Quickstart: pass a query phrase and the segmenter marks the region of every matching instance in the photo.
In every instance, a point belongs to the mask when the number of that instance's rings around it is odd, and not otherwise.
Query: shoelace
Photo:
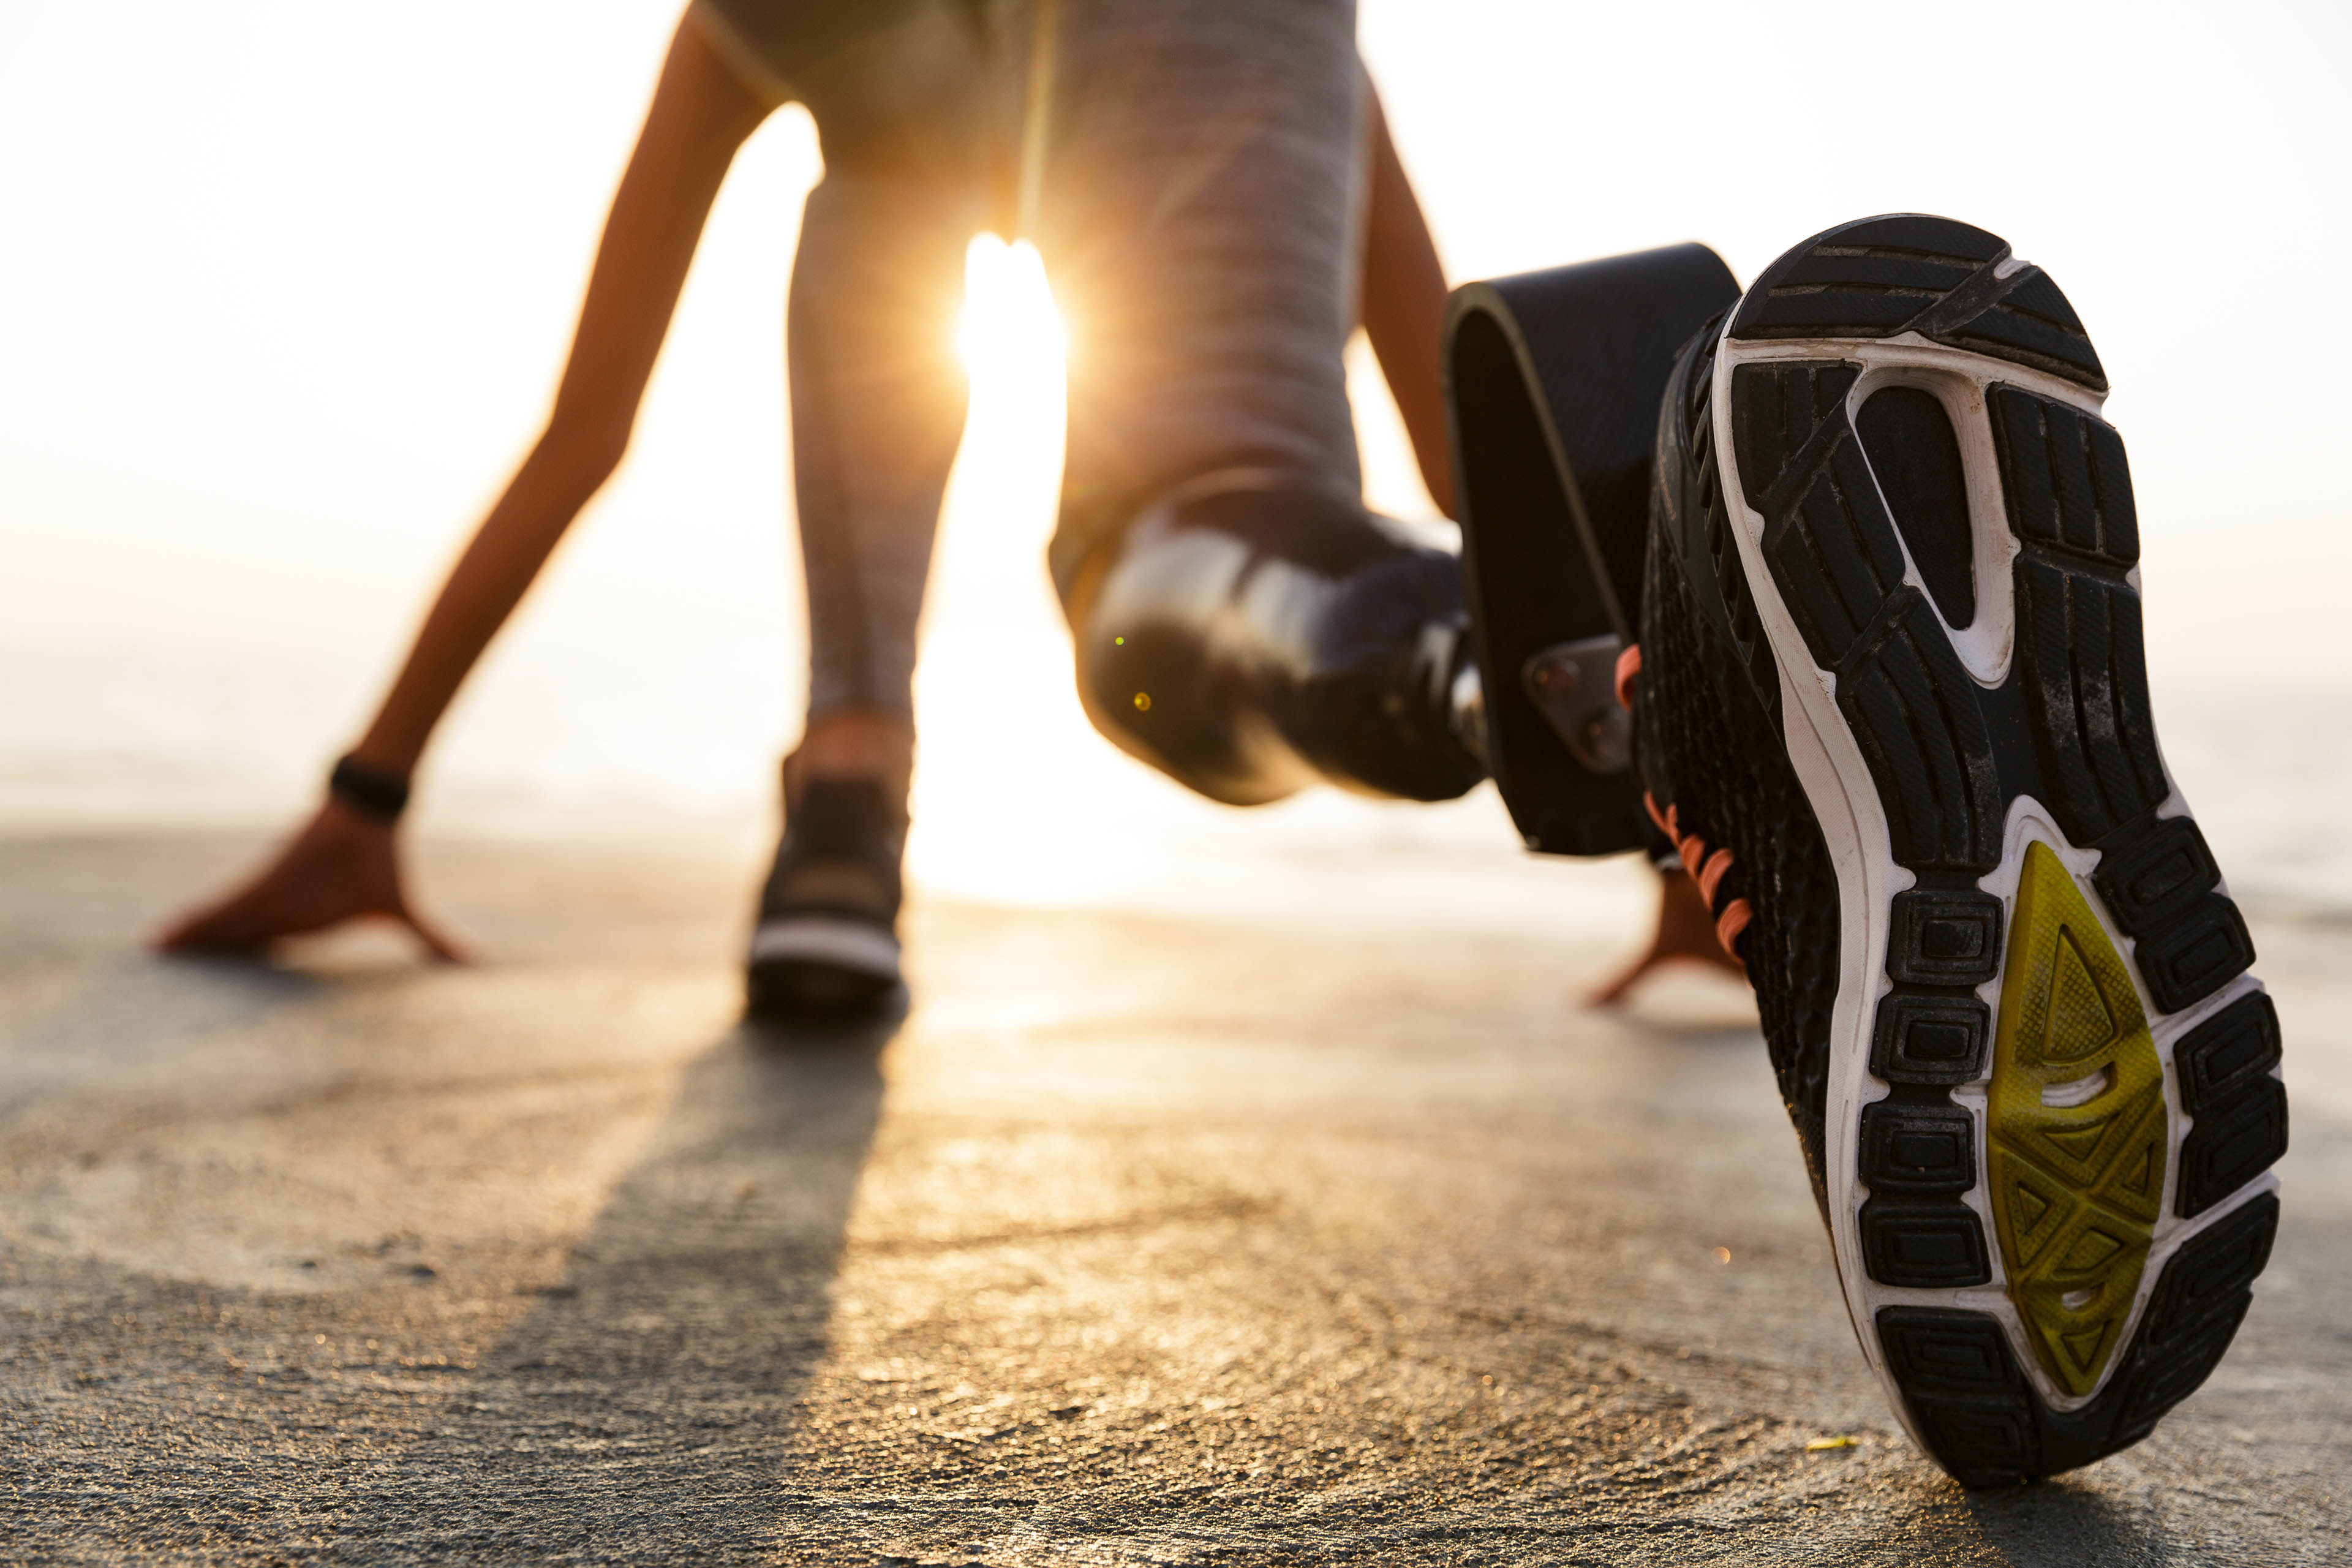
[[[1645,789],[1643,800],[1651,818],[1674,845],[1685,870],[1694,879],[1709,909],[1713,909],[1717,892],[1735,862],[1729,848],[1718,847],[1710,853],[1702,837],[1680,830],[1676,807],[1670,806],[1662,811],[1652,795]],[[1753,910],[1745,897],[1733,899],[1717,916],[1716,934],[1726,953],[1738,958],[1732,943],[1753,920]],[[1643,667],[1639,644],[1626,647],[1616,664],[1614,682],[1618,702],[1631,710],[1633,681]]]

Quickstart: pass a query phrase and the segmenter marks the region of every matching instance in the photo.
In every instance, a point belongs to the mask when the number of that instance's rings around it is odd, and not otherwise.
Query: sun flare
[[[958,350],[979,391],[980,384],[1036,388],[1060,381],[1064,373],[1066,348],[1063,328],[1038,252],[1028,240],[1007,241],[984,232],[975,237],[967,250],[966,299],[957,331]]]
[[[970,410],[948,501],[949,528],[963,518],[1009,544],[1014,535],[1042,545],[1059,486],[1066,412],[1065,342],[1063,328],[1037,250],[1025,240],[1008,243],[992,233],[975,236],[967,251],[966,299],[957,330],[957,346],[970,378]]]
[[[1053,870],[1012,847],[1045,840],[1034,778],[1078,773],[1099,744],[1087,730],[1070,691],[1068,640],[1043,565],[1060,489],[1066,405],[1063,329],[1035,247],[982,233],[968,250],[966,298],[955,341],[971,379],[970,412],[946,500],[918,676],[918,707],[924,744],[916,784],[918,818],[927,825],[909,847],[917,881],[997,897],[1041,896]],[[1007,757],[1023,757],[1029,767],[1006,767]]]

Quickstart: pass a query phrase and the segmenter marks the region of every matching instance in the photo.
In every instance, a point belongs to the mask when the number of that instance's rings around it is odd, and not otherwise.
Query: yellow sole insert
[[[1987,1134],[1990,1202],[2011,1296],[2041,1362],[2060,1387],[2076,1396],[2091,1393],[2116,1351],[2135,1300],[2160,1209],[2168,1141],[2161,1068],[2147,1021],[2124,961],[2066,868],[2046,845],[2029,844],[2012,911],[1989,1098]]]

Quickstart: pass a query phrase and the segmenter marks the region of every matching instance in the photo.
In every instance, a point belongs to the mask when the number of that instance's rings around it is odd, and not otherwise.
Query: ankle
[[[912,723],[901,715],[869,710],[835,710],[812,719],[796,748],[783,761],[783,778],[787,796],[795,795],[812,778],[878,782],[891,797],[903,799],[910,780],[915,742]]]

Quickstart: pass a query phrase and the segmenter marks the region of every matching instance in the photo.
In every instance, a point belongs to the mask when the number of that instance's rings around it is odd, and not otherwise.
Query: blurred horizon
[[[274,0],[193,8],[11,0],[0,5],[0,192],[14,234],[0,260],[0,832],[283,825],[314,800],[325,764],[364,721],[434,584],[543,420],[598,229],[678,11],[674,0],[408,6],[400,20]],[[2143,513],[2152,668],[2168,759],[2241,889],[2269,908],[2352,911],[2352,843],[2333,809],[2352,770],[2352,669],[2333,585],[2352,564],[2352,484],[2335,458],[2352,398],[2292,315],[2352,240],[2339,190],[2352,142],[2352,14],[2325,5],[1992,5],[1956,34],[1945,11],[1854,4],[1576,10],[1540,4],[1364,2],[1361,45],[1454,281],[1698,237],[1747,277],[1808,233],[1872,210],[1940,210],[2002,233],[2067,289],[2108,363]],[[821,170],[807,117],[787,110],[746,146],[718,203],[626,462],[467,689],[428,760],[419,825],[442,833],[611,832],[664,823],[764,832],[778,755],[796,728],[806,663],[783,436],[782,298],[802,195]],[[912,869],[925,888],[999,901],[1276,900],[1310,910],[1368,880],[1522,919],[1551,898],[1626,897],[1624,871],[1526,864],[1490,791],[1433,811],[1318,793],[1244,814],[1192,798],[1093,735],[1071,695],[1066,639],[1044,576],[1060,392],[1016,346],[1035,340],[1034,284],[999,249],[984,302],[1020,330],[974,352],[975,409],[935,563],[919,702],[925,739]],[[1404,517],[1430,516],[1397,420],[1359,342],[1350,363],[1372,502]]]

